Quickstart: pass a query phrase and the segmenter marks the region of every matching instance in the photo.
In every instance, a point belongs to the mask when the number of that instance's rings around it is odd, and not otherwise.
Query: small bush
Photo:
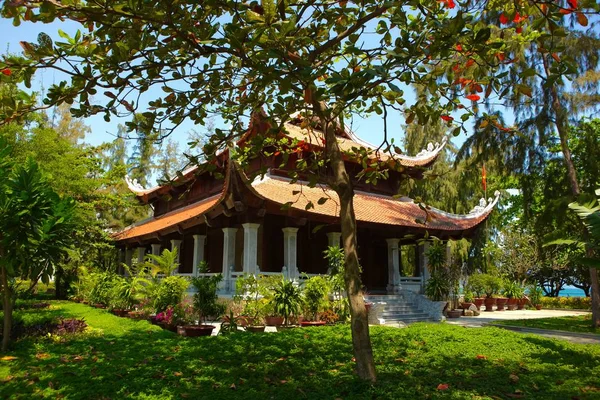
[[[591,309],[591,297],[544,297],[540,300],[543,308],[566,309]]]
[[[169,307],[174,307],[182,301],[183,296],[189,285],[189,281],[185,277],[179,276],[170,276],[163,279],[160,283],[156,291],[154,302],[154,307],[158,313],[164,311]]]
[[[87,327],[86,322],[82,319],[65,319],[60,321],[56,327],[55,331],[57,335],[73,334],[83,332]]]

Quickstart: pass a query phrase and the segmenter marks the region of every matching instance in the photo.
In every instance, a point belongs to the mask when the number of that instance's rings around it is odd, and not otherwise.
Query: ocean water
[[[585,294],[583,290],[573,287],[566,287],[560,291],[559,295],[565,297],[585,297]]]

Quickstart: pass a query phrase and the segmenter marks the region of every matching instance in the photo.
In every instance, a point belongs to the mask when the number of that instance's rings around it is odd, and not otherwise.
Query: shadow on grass
[[[241,333],[225,337],[182,338],[143,321],[121,319],[93,309],[72,307],[62,315],[87,318],[91,326],[102,327],[104,331],[72,338],[64,342],[22,340],[14,354],[18,359],[6,361],[13,376],[0,387],[0,398],[63,397],[70,399],[172,398],[249,399],[265,398],[294,399],[374,398],[378,399],[457,398],[509,398],[516,395],[544,399],[594,398],[592,390],[585,394],[579,387],[593,388],[593,379],[600,371],[600,352],[589,347],[558,343],[552,340],[532,338],[493,328],[472,329],[432,324],[418,324],[407,329],[375,328],[371,329],[379,380],[374,386],[361,383],[353,372],[350,334],[348,326],[296,329],[279,333]],[[449,384],[448,390],[438,390],[438,384]],[[547,352],[551,358],[543,359]]]

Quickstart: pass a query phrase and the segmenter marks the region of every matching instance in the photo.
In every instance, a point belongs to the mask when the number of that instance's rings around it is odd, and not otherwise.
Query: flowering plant
[[[162,322],[166,324],[171,325],[173,322],[173,308],[169,306],[165,311],[161,312],[156,315],[156,319],[158,322]]]
[[[169,325],[183,325],[192,324],[195,322],[194,317],[194,312],[192,304],[189,300],[185,300],[174,307],[170,306],[164,311],[157,314],[156,319],[158,322],[162,322]]]

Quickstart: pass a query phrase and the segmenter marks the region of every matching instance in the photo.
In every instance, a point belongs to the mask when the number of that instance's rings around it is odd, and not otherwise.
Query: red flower
[[[447,390],[449,389],[449,385],[447,384],[440,384],[437,386],[437,390],[438,390],[442,391]]]
[[[527,20],[528,18],[528,16],[526,15],[521,16],[517,11],[513,20],[514,23],[520,23]]]
[[[476,94],[473,94],[466,96],[466,98],[472,101],[476,101],[480,100],[480,96]]]
[[[467,68],[471,66],[475,63],[474,59],[470,59],[465,63],[465,67]]]
[[[456,4],[455,4],[454,0],[437,0],[442,3],[447,7],[451,9],[455,8]]]
[[[578,5],[577,0],[567,0],[567,2],[571,8],[572,9],[576,9]]]
[[[442,115],[440,118],[445,121],[448,122],[449,122],[453,121],[453,117],[446,115]]]
[[[11,76],[12,72],[9,68],[5,68],[0,71],[3,75],[7,76]]]
[[[461,44],[457,44],[455,47],[456,50],[460,52],[464,51],[463,50],[463,48]]]
[[[503,14],[501,14],[499,18],[500,22],[500,23],[505,25],[508,24],[508,18]]]
[[[520,34],[521,32],[522,34],[522,29],[523,31],[522,27],[517,27],[516,29],[516,33]]]

